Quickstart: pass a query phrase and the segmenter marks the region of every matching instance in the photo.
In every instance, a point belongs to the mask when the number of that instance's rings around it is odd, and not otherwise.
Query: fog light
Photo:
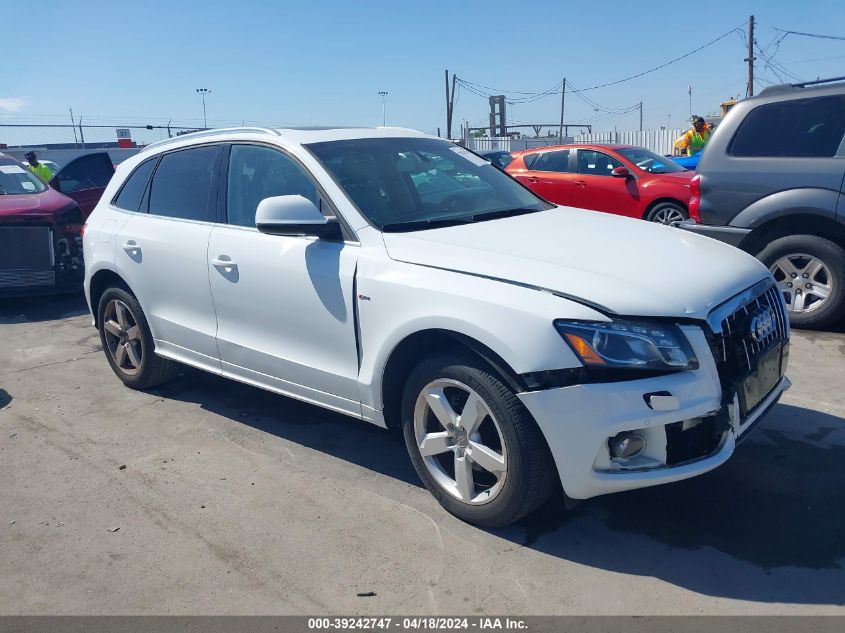
[[[630,459],[639,455],[646,449],[646,440],[640,435],[633,432],[622,432],[611,438],[608,443],[611,457],[614,459]]]

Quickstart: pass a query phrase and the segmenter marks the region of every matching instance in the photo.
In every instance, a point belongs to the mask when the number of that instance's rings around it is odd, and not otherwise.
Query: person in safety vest
[[[44,182],[47,183],[52,179],[53,174],[50,168],[38,161],[35,152],[28,152],[24,156],[28,163],[29,169]]]
[[[675,142],[675,147],[688,156],[692,156],[702,150],[711,136],[712,130],[703,118],[699,116],[692,116],[692,128],[689,130]]]

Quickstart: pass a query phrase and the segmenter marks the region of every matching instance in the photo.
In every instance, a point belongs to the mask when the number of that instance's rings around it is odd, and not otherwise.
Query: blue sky
[[[388,123],[430,131],[445,127],[444,68],[478,84],[526,92],[546,90],[566,76],[577,88],[612,81],[660,64],[745,23],[752,12],[758,19],[757,40],[765,48],[778,34],[772,27],[845,36],[845,2],[841,0],[697,2],[544,2],[461,1],[385,2],[210,0],[160,1],[42,0],[3,3],[3,80],[0,84],[0,119],[46,120],[43,115],[65,116],[69,107],[86,118],[201,121],[201,101],[194,88],[209,87],[208,116],[210,124],[247,120],[279,124],[330,124],[375,125],[382,123],[379,90],[387,90]],[[646,77],[586,94],[604,107],[623,108],[643,100],[645,128],[686,122],[688,107],[687,85],[692,84],[695,113],[717,111],[720,100],[745,91],[744,43],[735,33],[711,47]],[[845,75],[845,41],[788,36],[780,45],[774,58],[799,77]],[[559,95],[510,108],[511,121],[559,120]],[[466,118],[473,126],[487,120],[487,100],[461,90],[455,112],[455,127]],[[581,122],[597,118],[594,108],[569,94],[566,121]],[[636,129],[636,113],[597,120],[597,129]],[[778,79],[760,60],[757,71],[770,82]]]

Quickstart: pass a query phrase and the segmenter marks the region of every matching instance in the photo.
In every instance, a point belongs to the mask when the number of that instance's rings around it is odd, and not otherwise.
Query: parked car
[[[702,152],[701,150],[690,156],[685,155],[681,156],[669,156],[671,160],[685,169],[691,171],[695,171],[701,156]]]
[[[845,83],[812,82],[819,83],[767,88],[760,95],[737,102],[711,137],[703,153],[692,186],[691,212],[700,214],[701,225],[685,228],[730,243],[758,257],[773,274],[786,301],[792,325],[811,328],[827,328],[845,317],[845,140]]]
[[[126,386],[144,390],[166,381],[182,363],[387,427],[401,428],[412,463],[425,485],[447,510],[472,523],[503,526],[536,509],[559,484],[569,497],[579,499],[684,479],[720,466],[785,389],[789,332],[782,300],[766,267],[738,249],[663,226],[549,204],[473,153],[442,139],[402,129],[244,129],[192,134],[154,144],[119,165],[85,230],[86,295],[108,364]],[[678,271],[707,271],[692,282]]]
[[[93,189],[84,185],[100,177],[87,171],[99,164],[97,159],[86,157],[73,161],[55,174],[50,186],[45,185],[40,179],[10,156],[0,153],[0,296],[79,291],[83,278],[81,231],[88,211],[92,209],[104,187]],[[61,194],[55,187],[68,192]]]
[[[54,174],[49,184],[53,188],[76,201],[86,218],[95,207],[113,174],[115,169],[108,152],[97,152],[82,155],[74,159]]]
[[[513,153],[513,160],[506,169],[508,173],[545,199],[557,204],[607,212],[664,224],[676,224],[690,217],[688,207],[692,174],[672,161],[646,149],[624,145],[562,145]]]
[[[496,167],[504,171],[513,159],[511,153],[506,151],[497,150],[495,151],[483,151],[477,152],[478,154]]]

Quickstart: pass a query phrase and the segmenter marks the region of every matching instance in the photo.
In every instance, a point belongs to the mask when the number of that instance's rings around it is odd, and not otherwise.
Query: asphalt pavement
[[[109,369],[81,297],[0,301],[0,614],[777,614],[784,613],[845,614],[845,333],[794,333],[789,372],[794,386],[727,464],[706,475],[680,483],[590,500],[566,513],[556,498],[534,515],[507,529],[483,530],[463,523],[444,512],[417,480],[399,435],[346,417],[187,368],[172,382],[146,393],[125,389]]]

